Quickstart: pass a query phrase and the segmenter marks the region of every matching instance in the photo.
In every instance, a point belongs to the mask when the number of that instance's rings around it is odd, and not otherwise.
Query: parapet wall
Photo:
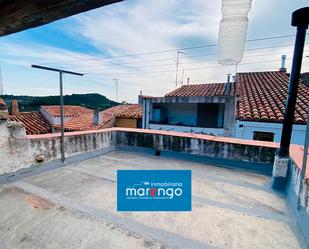
[[[287,196],[294,212],[297,222],[303,233],[308,244],[309,244],[309,179],[308,175],[304,180],[301,180],[301,170],[297,164],[292,159],[290,170],[289,182],[287,188]]]
[[[204,135],[191,134],[187,134],[175,132],[148,130],[123,128],[113,128],[101,130],[78,132],[70,132],[65,134],[65,153],[67,157],[82,153],[104,148],[112,148],[118,146],[135,146],[147,148],[152,148],[158,151],[168,151],[181,152],[187,154],[198,155],[216,159],[222,159],[265,164],[270,169],[274,156],[276,145],[269,143],[267,147],[264,145],[268,143],[255,141],[254,143],[244,140]],[[60,133],[26,136],[25,130],[21,123],[9,122],[1,120],[0,125],[1,150],[0,157],[1,162],[0,175],[14,172],[20,169],[29,167],[44,162],[52,161],[61,157],[60,150]]]
[[[38,165],[43,162],[47,162],[61,158],[60,145],[60,133],[26,136],[25,129],[21,123],[13,122],[8,122],[4,120],[0,120],[0,160],[1,164],[0,167],[0,175],[15,172],[21,169],[27,168],[34,165]],[[82,132],[76,133],[72,132],[65,135],[65,155],[68,157],[82,153],[105,148],[113,148],[115,139],[113,138],[115,131],[109,130],[108,129],[103,131]]]
[[[176,132],[159,131],[149,130],[121,129],[117,130],[117,146],[135,146],[148,148],[152,148],[157,151],[169,151],[180,152],[193,155],[197,155],[220,160],[229,160],[261,164],[265,165],[271,173],[272,168],[271,166],[273,162],[276,149],[275,146],[264,147],[263,144],[259,142],[255,144],[246,144],[246,141],[242,140],[204,135],[192,134],[188,134]]]

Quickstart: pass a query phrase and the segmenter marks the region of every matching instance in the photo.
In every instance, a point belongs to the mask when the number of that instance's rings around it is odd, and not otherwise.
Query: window
[[[273,142],[274,140],[274,133],[268,132],[262,132],[254,131],[253,140],[268,141]]]

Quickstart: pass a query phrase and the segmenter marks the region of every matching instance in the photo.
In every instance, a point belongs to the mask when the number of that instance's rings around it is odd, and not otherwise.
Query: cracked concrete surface
[[[34,176],[0,187],[0,247],[11,248],[144,248],[287,248],[306,248],[302,237],[289,210],[286,199],[283,195],[273,192],[270,188],[270,177],[242,171],[217,167],[210,165],[168,157],[156,157],[148,154],[124,151],[114,151],[102,156]],[[116,212],[116,169],[192,169],[193,199],[192,212]]]

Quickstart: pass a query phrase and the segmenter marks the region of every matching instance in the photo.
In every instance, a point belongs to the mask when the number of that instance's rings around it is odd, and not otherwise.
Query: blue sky
[[[5,94],[28,95],[45,95],[58,94],[58,76],[53,73],[32,69],[30,64],[42,64],[86,73],[85,77],[65,76],[65,94],[97,92],[115,100],[115,88],[113,82],[115,78],[120,80],[119,93],[119,100],[125,100],[129,102],[136,102],[138,93],[142,90],[144,94],[160,96],[175,88],[175,63],[176,51],[148,55],[128,56],[123,55],[165,50],[176,50],[180,48],[204,45],[217,43],[218,32],[221,15],[221,1],[203,0],[194,0],[190,1],[180,0],[132,0],[112,5],[78,15],[37,28],[0,38],[0,60]],[[296,9],[308,5],[307,0],[253,0],[252,8],[249,15],[248,39],[295,34],[295,29],[290,26],[291,13]],[[186,54],[181,55],[179,78],[182,79],[182,70],[184,70],[184,79],[189,77],[191,83],[224,82],[227,74],[235,72],[235,68],[231,66],[222,67],[216,61],[216,47],[199,49],[185,50]],[[286,38],[276,40],[253,42],[247,43],[243,64],[238,66],[238,71],[258,71],[277,70],[280,66],[280,58],[282,53],[287,55],[287,67],[289,72],[291,63],[293,38]],[[309,71],[309,59],[305,58],[303,64],[303,71]],[[282,47],[253,50],[249,49],[274,46]],[[305,49],[309,55],[309,45]],[[105,58],[110,56],[118,57],[111,59]]]

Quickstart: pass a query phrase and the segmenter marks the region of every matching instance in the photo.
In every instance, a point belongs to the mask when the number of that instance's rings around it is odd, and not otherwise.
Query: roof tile
[[[283,122],[285,110],[285,105],[288,89],[289,76],[287,73],[279,71],[271,71],[269,72],[261,72],[239,73],[237,75],[237,94],[239,97],[237,112],[238,119],[246,121]],[[294,122],[298,124],[305,124],[307,119],[307,107],[309,100],[309,88],[302,84],[300,84],[296,104],[295,117]]]
[[[120,105],[109,108],[99,113],[102,115],[102,123],[99,125],[93,125],[93,117],[94,113],[91,109],[91,111],[76,117],[71,118],[65,122],[64,127],[66,131],[78,131],[93,130],[113,127],[115,118],[142,118],[142,106],[137,104],[129,104],[125,105]],[[54,125],[54,128],[60,129],[60,125]]]
[[[51,127],[40,112],[20,112],[19,114],[15,115],[10,115],[8,119],[12,121],[22,122],[24,124],[26,131],[27,135],[39,134],[50,133],[51,131]]]
[[[226,87],[226,83],[209,83],[207,84],[200,84],[186,85],[182,86],[171,92],[166,94],[165,97],[173,97],[202,96],[223,96],[225,95]],[[234,95],[234,83],[231,83],[231,95]]]
[[[67,117],[75,117],[79,116],[83,114],[88,114],[93,112],[94,111],[90,109],[85,107],[69,105],[64,105],[64,116]],[[48,112],[53,116],[56,117],[60,117],[60,106],[58,105],[53,105],[47,106],[40,106]]]

